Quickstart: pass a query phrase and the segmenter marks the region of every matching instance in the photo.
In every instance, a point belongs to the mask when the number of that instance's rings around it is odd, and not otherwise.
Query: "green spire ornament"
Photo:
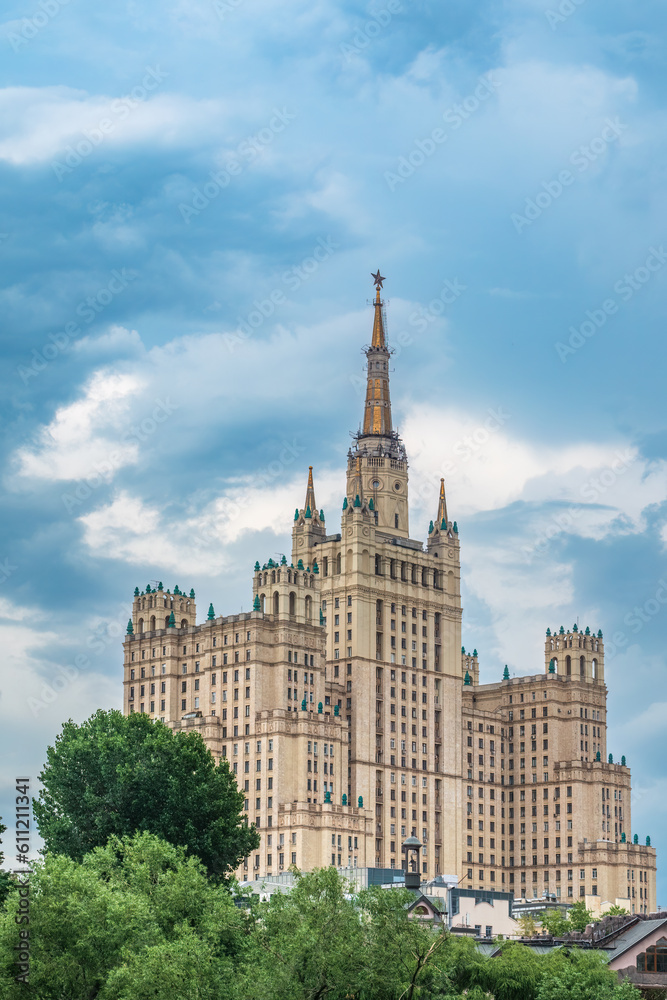
[[[361,506],[361,502],[359,494],[356,494],[353,506],[355,507],[353,508],[360,508]]]
[[[297,569],[300,570],[304,570],[304,566],[303,561],[302,559],[299,559],[297,565]]]
[[[313,573],[315,574],[319,574],[319,568],[318,564],[316,560],[314,560],[313,567]]]
[[[140,592],[138,587],[135,587],[134,594],[135,597],[140,595]]]
[[[374,511],[374,502],[372,496],[369,501],[369,509],[370,511]]]
[[[298,508],[296,508],[295,511],[294,520],[295,522],[298,521],[299,513]]]
[[[320,700],[320,702],[318,702],[318,710],[317,708],[318,714],[323,714],[323,704]]]
[[[473,651],[473,658],[477,658],[478,656],[478,652],[476,648]]]
[[[550,628],[547,628],[546,633],[547,637],[549,637],[551,636],[551,632]]]
[[[503,675],[503,680],[509,680],[510,678],[510,673],[508,667],[508,665],[505,665]]]
[[[340,715],[340,708],[338,704],[334,706],[334,717],[339,717]]]
[[[597,761],[595,762],[601,762],[601,751],[597,751],[595,760]]]
[[[342,804],[343,806],[347,806],[348,802],[348,798],[346,793],[343,793],[342,798]]]
[[[325,519],[325,515],[324,514],[323,509],[320,509],[320,521],[324,523]]]
[[[621,766],[627,766],[626,759],[627,758],[623,755],[622,754],[621,761]]]
[[[621,843],[625,844],[626,842],[626,833],[623,831],[621,834]]]
[[[326,804],[330,804],[331,802],[331,792],[327,790],[324,794],[324,803]]]
[[[170,628],[174,628],[176,624],[174,612],[172,611],[169,617],[168,623],[168,627]]]
[[[556,674],[555,658],[552,658],[550,661],[548,670],[550,674]]]
[[[162,592],[164,588],[163,589],[163,584],[161,580],[158,584],[158,591]]]
[[[127,627],[126,631],[128,635],[132,635],[135,633],[134,632],[132,620],[131,617],[128,621]]]
[[[428,533],[429,535],[433,533],[434,529],[434,523],[432,519],[429,523]]]
[[[346,496],[343,501],[343,503],[342,507],[343,511],[347,510],[348,506],[348,500]]]
[[[195,598],[195,593],[194,588],[191,588],[190,593],[190,598],[193,599]]]
[[[638,845],[639,840],[638,835],[639,834],[635,834],[633,838],[633,844]]]
[[[260,611],[260,602],[259,595],[256,595],[253,602],[253,611]]]
[[[608,758],[608,762],[609,764],[613,764],[613,754],[611,753],[609,753]]]
[[[208,611],[208,614],[207,619],[210,621],[214,619],[215,618],[215,614],[214,610],[213,605],[214,604],[210,603]]]
[[[647,835],[646,840],[646,846],[649,847],[651,846],[651,840],[650,836]]]
[[[312,519],[312,514],[310,506],[308,505],[305,512],[305,515],[304,515],[306,519]]]
[[[363,797],[360,795],[358,798],[358,808],[361,809],[363,808]]]
[[[466,670],[465,676],[464,679],[464,686],[471,686],[472,684],[472,680],[468,671]]]
[[[458,528],[457,523],[455,520],[453,523],[452,529],[455,534],[458,534]]]
[[[320,618],[320,624],[321,626],[324,625],[324,620],[325,622],[324,615],[321,607],[319,612]]]
[[[287,564],[286,556],[283,554],[282,556],[280,565],[282,566],[286,566]]]
[[[302,700],[301,705],[301,711],[305,712],[306,710],[306,699],[305,696]]]

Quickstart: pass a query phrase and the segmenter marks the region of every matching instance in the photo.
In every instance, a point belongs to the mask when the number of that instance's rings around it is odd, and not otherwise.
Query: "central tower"
[[[381,292],[384,279],[378,271],[373,277],[376,287],[373,330],[371,344],[366,350],[367,362],[367,376],[366,397],[362,424],[355,437],[355,443],[348,453],[347,480],[347,496],[365,498],[372,508],[377,529],[393,537],[409,538],[408,484],[407,461],[405,449],[397,433],[392,428],[391,402],[389,384],[389,361],[391,352],[387,346]]]
[[[447,520],[444,484],[433,490],[433,511],[438,523],[429,529],[428,543],[409,537],[408,464],[404,446],[392,424],[389,378],[390,349],[386,341],[381,289],[384,279],[379,272],[373,276],[376,287],[372,340],[367,350],[366,397],[362,422],[348,454],[346,487],[339,530],[325,521],[316,504],[314,480],[310,469],[303,509],[296,510],[293,531],[293,565],[315,568],[320,584],[322,622],[326,631],[325,706],[337,706],[347,727],[347,758],[342,778],[347,800],[362,804],[373,815],[373,839],[368,855],[377,866],[402,867],[402,842],[411,835],[422,840],[421,874],[456,873],[460,869],[461,771],[461,740],[459,718],[464,671],[461,656],[460,565],[457,526]]]

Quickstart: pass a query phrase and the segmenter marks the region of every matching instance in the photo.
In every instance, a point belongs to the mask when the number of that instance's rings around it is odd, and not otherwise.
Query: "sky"
[[[609,750],[633,769],[632,829],[667,855],[667,564],[667,424],[664,401],[667,240],[665,213],[667,11],[660,0],[447,0],[282,0],[148,0],[97,6],[74,0],[6,0],[0,26],[0,181],[1,508],[0,587],[0,812],[10,829],[14,778],[37,776],[63,722],[122,704],[122,641],[135,587],[158,581],[196,591],[201,619],[212,601],[218,615],[250,609],[253,562],[289,552],[293,510],[303,502],[308,464],[329,525],[340,515],[347,448],[362,416],[364,354],[372,330],[372,270],[384,274],[393,411],[411,463],[411,537],[425,539],[442,474],[461,539],[464,645],[479,649],[482,682],[543,671],[545,630],[578,623],[605,633]],[[659,870],[657,901],[667,905],[667,884]]]

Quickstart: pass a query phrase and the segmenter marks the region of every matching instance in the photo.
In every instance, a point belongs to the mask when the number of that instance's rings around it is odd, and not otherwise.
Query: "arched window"
[[[418,583],[417,576],[418,568],[416,564],[412,564],[411,578],[411,582],[414,584]]]
[[[401,562],[401,581],[406,582],[408,578],[407,571],[407,562]]]
[[[336,557],[336,573],[337,575],[341,573],[341,555],[339,552]]]
[[[572,672],[571,665],[571,656],[567,654],[566,659],[566,674],[567,676],[571,676]]]
[[[312,619],[312,599],[310,595],[307,595],[305,599],[305,616],[307,620]]]
[[[180,626],[181,628],[185,628],[188,626],[188,622],[185,618],[181,620],[181,624]]]
[[[428,571],[424,566],[422,569],[421,578],[422,587],[423,586],[427,587],[428,585]]]
[[[163,600],[163,605],[166,609],[167,605],[167,600],[166,596]]]
[[[138,631],[139,633],[143,633],[144,629],[144,619],[140,617],[138,624]]]
[[[271,574],[271,582],[274,583],[276,582],[276,573],[274,569]]]
[[[556,675],[558,672],[558,662],[557,658],[554,657],[553,660],[555,671]]]
[[[597,660],[595,657],[592,661],[592,673],[593,679],[597,679]]]
[[[580,656],[580,676],[584,678],[585,672],[585,658],[582,654],[582,656]]]
[[[375,557],[375,575],[382,575],[382,560],[380,555],[376,554]]]
[[[438,570],[434,570],[434,576],[433,583],[434,589],[441,589],[440,578],[440,573]]]
[[[152,615],[150,621],[150,630],[155,632],[156,628],[156,619],[155,615]]]
[[[296,594],[292,591],[289,595],[289,616],[295,616],[296,612]]]
[[[167,629],[169,624],[169,617],[165,617],[164,626],[165,629]]]
[[[146,599],[144,598],[142,598],[141,605],[142,610],[145,610],[146,606]]]
[[[322,563],[323,571],[323,575],[324,577],[328,576],[328,557],[324,557]]]
[[[399,514],[395,512],[394,519],[395,525],[395,529],[399,529]]]
[[[279,614],[279,592],[275,591],[273,595],[273,614],[278,617]]]
[[[261,593],[260,598],[260,610],[263,614],[265,610],[265,595]]]

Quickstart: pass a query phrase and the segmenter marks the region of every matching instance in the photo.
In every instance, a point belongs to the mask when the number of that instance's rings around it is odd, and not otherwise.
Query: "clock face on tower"
[[[381,484],[378,480],[374,480],[372,484],[373,489],[377,490],[380,489]]]

